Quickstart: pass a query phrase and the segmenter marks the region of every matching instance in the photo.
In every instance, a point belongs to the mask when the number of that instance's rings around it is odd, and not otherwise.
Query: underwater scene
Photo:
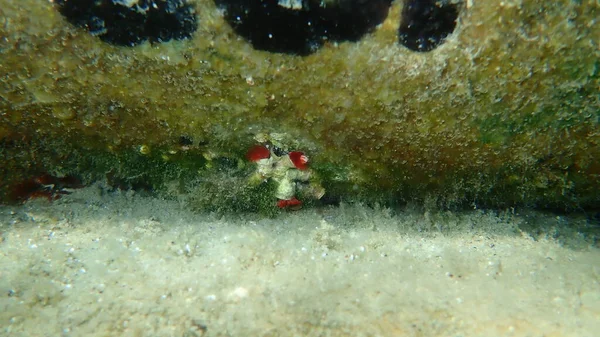
[[[211,336],[598,336],[600,321],[600,1],[593,0],[0,0],[0,337],[64,336],[189,337]]]

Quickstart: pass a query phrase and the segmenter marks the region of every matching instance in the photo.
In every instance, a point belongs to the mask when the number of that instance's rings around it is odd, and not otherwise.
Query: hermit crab
[[[324,195],[325,191],[316,181],[314,172],[308,168],[309,160],[307,155],[300,151],[285,151],[278,147],[268,142],[267,143],[254,145],[247,151],[247,159],[257,165],[256,170],[251,180],[259,183],[271,180],[275,182],[277,186],[274,197],[277,199],[276,206],[282,209],[289,209],[293,210],[300,209],[304,203],[297,198],[297,192],[303,191],[301,195],[319,199]]]

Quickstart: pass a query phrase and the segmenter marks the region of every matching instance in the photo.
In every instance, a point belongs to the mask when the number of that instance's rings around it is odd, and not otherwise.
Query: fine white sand
[[[39,199],[22,206],[0,207],[0,336],[467,336],[597,336],[600,329],[600,250],[595,240],[598,225],[585,220],[526,211],[495,212],[476,210],[464,213],[426,212],[416,207],[394,211],[351,205],[284,213],[272,220],[253,215],[220,217],[216,215],[192,213],[176,202],[144,197],[129,193],[108,193],[94,185],[52,203]]]

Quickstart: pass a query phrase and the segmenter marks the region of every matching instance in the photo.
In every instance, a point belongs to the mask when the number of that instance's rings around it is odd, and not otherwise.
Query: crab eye
[[[274,145],[271,145],[271,150],[275,155],[279,157],[283,156],[287,154],[287,152],[280,148]]]

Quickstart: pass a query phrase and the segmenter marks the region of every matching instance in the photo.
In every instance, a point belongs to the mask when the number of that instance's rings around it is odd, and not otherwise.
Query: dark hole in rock
[[[179,145],[182,146],[189,146],[193,145],[193,140],[190,136],[184,135],[183,135],[179,137]]]
[[[357,41],[384,21],[387,16],[392,0],[214,0],[217,5],[224,10],[226,20],[233,28],[236,33],[250,42],[255,49],[273,52],[303,55],[311,54],[321,47],[326,41]]]
[[[164,42],[173,39],[179,40],[191,37],[197,28],[197,20],[194,8],[184,0],[55,0],[60,12],[68,21],[76,26],[86,28],[93,35],[99,37],[102,41],[116,45],[133,46],[148,40],[152,42]]]
[[[414,51],[423,52],[431,51],[442,44],[445,40],[455,29],[459,11],[456,3],[451,3],[451,0],[406,0],[404,6],[402,13],[399,31],[399,43]]]

